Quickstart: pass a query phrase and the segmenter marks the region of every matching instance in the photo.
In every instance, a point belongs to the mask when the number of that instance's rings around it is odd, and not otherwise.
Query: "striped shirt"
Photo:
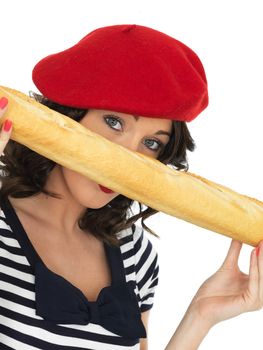
[[[36,274],[31,258],[34,248],[28,238],[19,219],[9,201],[5,202],[1,201],[0,206],[0,350],[14,349],[21,350],[34,350],[38,349],[49,350],[78,350],[82,349],[97,350],[139,350],[139,339],[133,339],[121,336],[106,329],[97,322],[85,324],[59,323],[48,321],[36,313]],[[151,243],[139,226],[133,224],[133,227],[118,233],[118,238],[121,239],[120,252],[121,261],[125,283],[132,283],[134,293],[141,313],[152,308],[155,288],[158,283],[158,267],[157,254],[153,248]]]

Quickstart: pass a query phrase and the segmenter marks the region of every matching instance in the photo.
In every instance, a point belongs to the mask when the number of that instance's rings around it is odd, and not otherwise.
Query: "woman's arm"
[[[199,289],[192,301],[181,322],[168,344],[165,350],[196,350],[211,328],[216,324],[222,321],[236,316],[242,313],[261,309],[263,305],[263,241],[259,244],[258,248],[252,250],[251,254],[250,263],[249,276],[239,271],[238,260],[242,244],[240,242],[233,240],[226,258],[224,262],[217,272],[205,281]]]
[[[150,311],[146,311],[141,313],[141,318],[147,333],[148,325],[148,323]],[[147,350],[148,348],[148,339],[146,338],[142,338],[140,341],[140,350]]]
[[[195,312],[189,308],[185,314],[174,334],[165,348],[165,350],[197,350],[202,341],[210,330],[210,326],[205,320],[201,319],[199,315]]]

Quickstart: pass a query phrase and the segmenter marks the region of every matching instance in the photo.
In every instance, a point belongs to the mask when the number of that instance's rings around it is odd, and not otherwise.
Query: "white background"
[[[188,125],[197,145],[196,151],[189,155],[190,171],[227,186],[237,191],[259,199],[263,199],[261,151],[263,146],[262,131],[262,94],[263,68],[262,37],[263,29],[261,1],[202,0],[160,1],[135,0],[131,1],[104,0],[88,1],[81,0],[67,1],[57,0],[33,1],[9,0],[0,2],[0,84],[12,87],[27,93],[31,89],[36,90],[31,80],[31,72],[35,63],[46,55],[60,51],[73,45],[90,31],[98,27],[112,24],[135,23],[152,27],[173,36],[182,41],[198,53],[206,69],[210,94],[210,105],[198,118]],[[201,283],[218,268],[224,258],[230,243],[229,238],[195,226],[164,214],[158,214],[145,222],[161,236],[160,240],[152,240],[159,252],[160,262],[160,283],[156,294],[155,305],[151,312],[149,335],[150,350],[163,349],[180,321],[192,297]],[[203,350],[234,349],[262,349],[263,310],[243,315],[214,326],[199,348]],[[244,245],[240,259],[240,267],[247,273],[251,247]]]

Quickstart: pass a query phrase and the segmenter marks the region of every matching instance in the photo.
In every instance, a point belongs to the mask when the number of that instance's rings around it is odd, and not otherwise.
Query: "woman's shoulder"
[[[133,246],[138,240],[143,238],[145,235],[143,229],[139,225],[133,224],[132,225],[132,226],[119,232],[118,231],[117,237],[119,240],[121,245],[131,244],[132,242]]]
[[[136,260],[147,259],[149,256],[156,257],[157,253],[152,243],[144,229],[140,225],[134,224],[129,228],[124,230],[118,233],[117,237],[121,242],[121,249],[122,253],[132,252],[136,256]]]

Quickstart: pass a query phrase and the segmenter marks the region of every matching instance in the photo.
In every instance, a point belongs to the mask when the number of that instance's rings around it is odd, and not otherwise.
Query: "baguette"
[[[1,123],[8,118],[13,121],[12,139],[59,164],[75,171],[125,196],[165,213],[204,228],[255,246],[263,239],[263,202],[238,193],[228,188],[191,173],[174,170],[155,159],[133,151],[114,143],[91,131],[72,119],[50,109],[31,98],[20,92],[0,85],[0,96],[8,97],[9,107]]]

